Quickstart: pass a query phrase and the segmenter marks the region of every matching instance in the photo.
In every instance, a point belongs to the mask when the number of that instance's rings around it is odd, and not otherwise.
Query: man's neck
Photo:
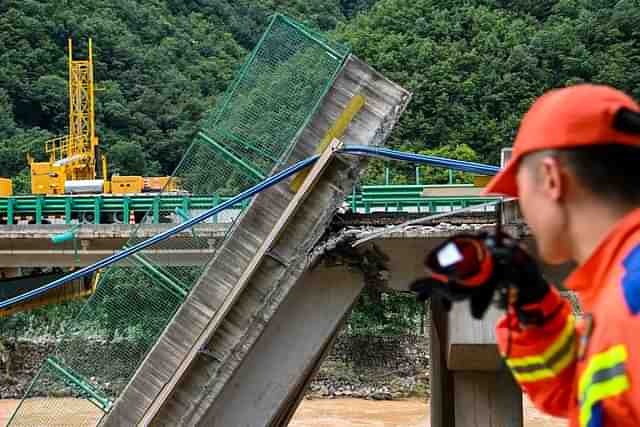
[[[587,261],[600,243],[609,233],[618,222],[627,214],[633,210],[633,207],[622,207],[600,202],[592,202],[590,203],[584,203],[572,209],[573,213],[570,219],[570,226],[569,233],[573,248],[574,260],[580,265]]]

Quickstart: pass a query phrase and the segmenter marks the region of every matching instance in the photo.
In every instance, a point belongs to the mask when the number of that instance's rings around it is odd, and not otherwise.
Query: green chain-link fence
[[[42,366],[11,420],[10,425],[95,425],[119,395],[213,256],[222,239],[211,237],[206,224],[201,224],[128,258],[102,272],[97,290],[84,306],[72,326],[65,333],[55,351]],[[272,19],[266,32],[243,66],[238,77],[214,110],[204,121],[202,127],[171,178],[184,194],[209,196],[218,201],[220,197],[233,195],[257,183],[284,165],[296,139],[333,83],[348,53],[348,49],[335,44],[284,16],[276,15]],[[187,204],[176,210],[176,222],[197,214]],[[144,219],[130,237],[127,246],[140,241]],[[240,208],[225,219],[232,223]]]

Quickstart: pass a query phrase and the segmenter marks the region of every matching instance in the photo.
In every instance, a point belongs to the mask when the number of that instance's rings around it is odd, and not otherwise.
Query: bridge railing
[[[229,198],[216,195],[209,196],[170,194],[157,195],[107,196],[98,195],[88,196],[17,196],[0,198],[0,224],[15,224],[19,223],[36,224],[58,223],[63,224],[85,223],[92,224],[117,223],[128,224],[134,220],[137,224],[147,213],[145,221],[153,224],[182,222],[185,218],[216,206]],[[453,196],[435,197],[422,195],[429,188],[447,189],[447,185],[438,186],[420,185],[366,185],[358,188],[347,198],[346,202],[351,211],[357,213],[386,212],[402,212],[415,213],[442,212],[486,203],[495,200],[495,198],[479,196]],[[211,222],[231,222],[246,206],[246,202],[236,206],[223,217],[213,218]]]
[[[442,212],[483,204],[496,200],[496,197],[489,197],[472,195],[456,196],[424,196],[425,191],[434,190],[458,189],[465,186],[455,185],[373,185],[369,186],[362,186],[356,190],[348,197],[347,201],[352,212],[358,213],[387,212],[427,213]],[[482,208],[492,210],[493,206]]]
[[[60,223],[66,224],[81,223],[95,224],[108,223],[120,223],[124,224],[137,223],[145,216],[145,221],[155,224],[179,222],[184,219],[185,214],[190,215],[209,209],[228,199],[217,195],[205,196],[158,194],[158,195],[108,196],[97,195],[89,196],[20,196],[0,198],[0,224],[15,224],[20,223],[37,224]],[[232,208],[238,213],[247,206],[246,202]]]

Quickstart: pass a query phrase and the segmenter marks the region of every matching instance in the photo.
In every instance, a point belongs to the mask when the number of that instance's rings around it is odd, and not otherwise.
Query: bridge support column
[[[436,300],[431,300],[430,353],[430,375],[429,380],[430,386],[431,426],[451,427],[455,427],[453,380],[453,373],[448,370],[446,362],[448,316],[441,304]]]
[[[522,393],[509,372],[500,359],[495,342],[494,326],[500,313],[496,310],[490,310],[482,322],[471,318],[467,304],[456,304],[450,313],[446,313],[441,305],[436,301],[431,302],[431,354],[430,363],[431,405],[431,426],[458,427],[523,427]]]
[[[361,274],[341,268],[326,269],[322,268],[303,276],[280,306],[256,343],[250,354],[244,359],[237,372],[225,386],[216,400],[206,411],[200,421],[205,425],[226,426],[286,426],[296,410],[306,388],[321,363],[342,323],[363,288],[364,280]]]

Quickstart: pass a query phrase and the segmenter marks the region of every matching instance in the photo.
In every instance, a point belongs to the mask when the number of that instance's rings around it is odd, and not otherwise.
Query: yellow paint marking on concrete
[[[358,95],[353,97],[347,106],[330,129],[325,134],[316,150],[317,154],[323,153],[331,142],[335,139],[340,139],[345,132],[348,126],[355,116],[362,108],[365,104],[365,100],[364,96]],[[292,191],[297,192],[309,173],[310,167],[300,172],[294,177],[290,186]]]

